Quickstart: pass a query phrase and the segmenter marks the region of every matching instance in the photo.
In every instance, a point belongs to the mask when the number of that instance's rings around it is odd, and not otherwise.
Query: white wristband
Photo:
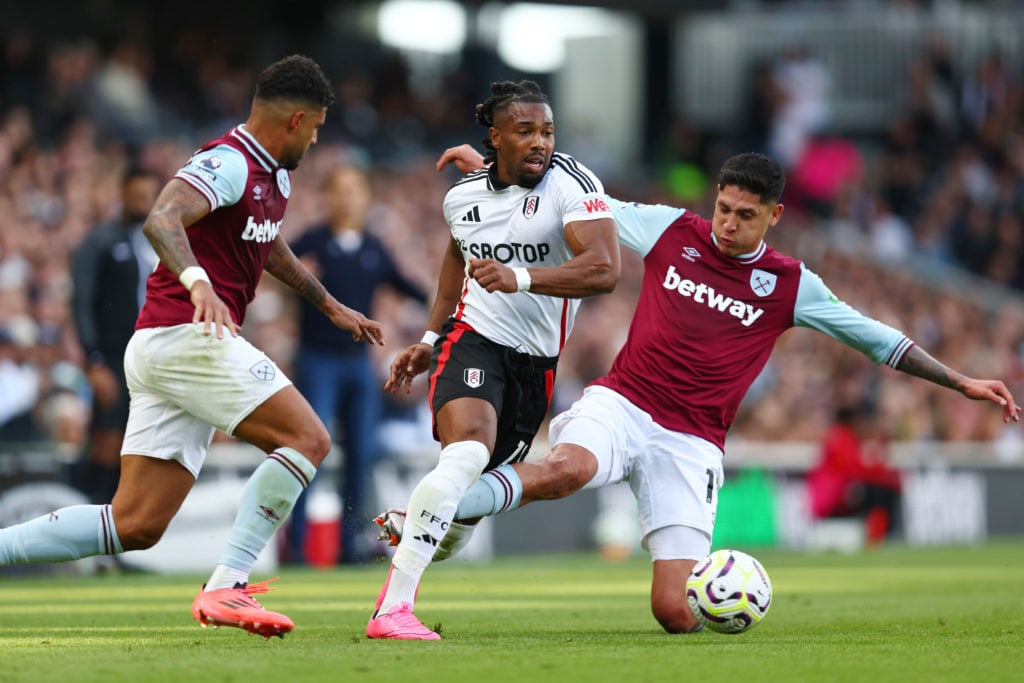
[[[516,277],[518,292],[529,292],[531,285],[531,277],[527,269],[523,267],[517,267],[512,269]]]
[[[211,282],[207,273],[202,267],[196,266],[188,266],[179,274],[179,281],[189,292],[197,281],[203,281],[207,283]]]
[[[440,337],[439,334],[430,330],[427,330],[420,341],[420,343],[429,345],[429,346],[433,347],[436,342]]]

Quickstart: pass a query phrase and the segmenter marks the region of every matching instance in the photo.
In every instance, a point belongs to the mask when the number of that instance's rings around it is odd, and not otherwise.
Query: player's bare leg
[[[314,477],[318,466],[330,449],[330,438],[323,424],[309,405],[294,387],[289,386],[274,394],[239,424],[233,434],[268,452],[268,457],[254,472],[243,491],[240,507],[217,567],[193,602],[193,615],[202,624],[234,626],[265,637],[282,636],[294,627],[292,620],[284,615],[264,609],[252,595],[267,592],[269,582],[249,584],[249,574],[256,559],[290,512],[297,498]]]
[[[459,502],[466,491],[478,478],[490,457],[497,428],[497,416],[491,404],[481,399],[464,397],[448,401],[437,413],[437,428],[443,447],[437,466],[419,482],[409,498],[409,514],[404,521],[404,533],[394,556],[389,574],[367,627],[367,636],[371,638],[404,639],[439,639],[438,634],[423,626],[413,614],[413,608],[421,577],[450,528]]]
[[[654,560],[651,593],[651,607],[653,615],[668,633],[689,633],[700,629],[700,624],[690,609],[686,595],[686,583],[697,560]]]

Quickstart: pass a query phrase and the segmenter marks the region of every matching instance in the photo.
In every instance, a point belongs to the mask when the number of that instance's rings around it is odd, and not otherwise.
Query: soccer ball
[[[737,550],[721,549],[713,552],[695,566],[687,582],[687,599],[692,612],[704,626],[719,633],[739,633],[749,630],[763,619],[771,604],[772,589],[769,578],[763,567],[754,557]]]

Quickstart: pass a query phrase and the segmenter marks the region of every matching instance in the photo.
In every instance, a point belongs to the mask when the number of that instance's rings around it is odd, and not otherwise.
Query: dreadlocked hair
[[[506,81],[493,82],[490,87],[492,96],[482,103],[476,105],[475,110],[477,122],[484,127],[489,129],[494,126],[495,115],[506,110],[515,103],[549,104],[549,100],[537,83],[529,80],[524,80],[517,83]],[[486,164],[496,161],[497,153],[488,134],[483,140],[485,151],[484,160]]]

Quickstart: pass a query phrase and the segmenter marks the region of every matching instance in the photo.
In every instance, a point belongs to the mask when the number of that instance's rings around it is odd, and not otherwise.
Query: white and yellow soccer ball
[[[721,633],[739,633],[749,630],[761,621],[771,606],[772,590],[769,578],[761,563],[750,555],[737,550],[718,549],[696,564],[688,580],[686,589],[689,606],[697,618],[706,628]]]

